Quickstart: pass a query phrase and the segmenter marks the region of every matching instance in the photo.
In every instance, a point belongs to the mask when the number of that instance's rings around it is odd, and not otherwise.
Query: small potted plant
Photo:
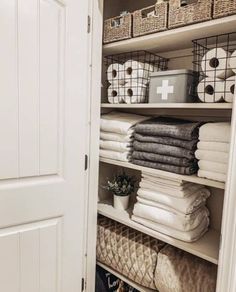
[[[109,191],[113,193],[113,205],[115,209],[124,210],[128,209],[129,205],[129,199],[135,188],[135,178],[131,176],[129,176],[124,172],[121,174],[115,175],[115,176],[112,181],[108,181],[107,185],[105,188]]]

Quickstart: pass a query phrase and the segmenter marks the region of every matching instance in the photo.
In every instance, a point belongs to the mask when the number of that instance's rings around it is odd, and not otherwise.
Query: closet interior
[[[98,209],[98,218],[107,218],[112,220],[150,237],[176,248],[217,267],[220,247],[221,229],[224,199],[225,182],[199,177],[195,174],[191,175],[186,175],[174,173],[138,165],[128,162],[105,158],[100,157],[99,178]],[[192,242],[186,242],[156,231],[138,223],[131,219],[134,206],[137,199],[137,187],[132,195],[128,210],[118,210],[113,207],[113,198],[111,193],[104,188],[108,179],[112,179],[113,175],[124,171],[129,176],[134,176],[139,184],[143,173],[159,177],[165,180],[177,180],[186,183],[192,183],[205,186],[210,190],[211,195],[207,201],[207,207],[210,213],[210,225],[209,229],[199,240]],[[216,35],[226,34],[234,32],[236,21],[236,16],[232,15],[221,18],[215,19],[145,35],[134,38],[108,43],[103,45],[103,57],[135,51],[144,50],[158,55],[164,58],[168,59],[168,70],[193,70],[194,55],[193,52],[194,48],[192,40],[206,38]],[[115,111],[148,116],[152,117],[161,116],[189,120],[199,122],[231,122],[233,103],[219,102],[221,103],[206,103],[202,102],[194,103],[125,103],[109,103],[107,97],[106,78],[107,80],[106,72],[107,68],[104,60],[103,64],[101,98],[101,113],[105,114]],[[104,0],[104,21],[110,18],[120,14],[121,11],[132,11],[156,4],[155,0],[136,1],[134,0]],[[139,291],[157,291],[156,289],[144,286],[125,275],[98,259],[97,265],[110,272]]]

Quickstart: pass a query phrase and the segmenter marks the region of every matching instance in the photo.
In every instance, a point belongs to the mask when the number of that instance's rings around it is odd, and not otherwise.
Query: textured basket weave
[[[152,33],[165,30],[167,29],[168,7],[167,1],[162,3],[158,3],[156,4],[140,10],[135,11],[133,14],[133,36],[135,37]],[[147,11],[152,11],[156,14],[155,15],[147,17],[146,13],[145,12]]]
[[[187,25],[200,22],[205,21],[212,19],[212,6],[213,0],[199,0],[193,3],[189,4],[185,6],[181,6],[181,0],[169,0],[169,28],[173,28]]]
[[[213,17],[216,18],[222,17],[234,14],[236,14],[236,0],[214,0],[214,6]]]
[[[154,278],[157,260],[157,256],[160,250],[164,247],[164,243],[157,240],[114,221],[104,217],[100,217],[98,220],[97,249],[97,260],[107,265],[133,281],[144,286],[152,289],[156,289]]]
[[[127,15],[115,17],[104,21],[104,43],[108,43],[131,38],[132,36],[132,14],[127,14]],[[117,22],[120,22],[120,24],[116,26],[113,24]]]

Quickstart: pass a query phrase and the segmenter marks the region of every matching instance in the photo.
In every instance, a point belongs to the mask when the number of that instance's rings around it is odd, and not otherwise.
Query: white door
[[[88,1],[70,0],[0,0],[0,7],[0,292],[80,292],[83,271],[83,245],[85,234],[85,212],[86,172],[84,168],[84,158],[86,153],[87,121],[87,64],[88,56],[87,23]]]

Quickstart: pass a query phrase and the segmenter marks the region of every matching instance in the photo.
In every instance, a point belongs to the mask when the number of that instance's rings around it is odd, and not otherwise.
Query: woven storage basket
[[[181,6],[181,0],[169,0],[169,28],[173,28],[187,25],[212,19],[212,6],[213,0],[197,0],[193,2],[194,1],[189,0],[190,4],[188,4],[185,6]]]
[[[216,18],[222,17],[234,14],[236,14],[236,0],[214,0],[214,6],[213,17]]]
[[[104,43],[109,43],[121,40],[128,39],[132,37],[132,14],[129,13],[129,14],[122,16],[115,17],[104,21]]]
[[[133,36],[136,37],[156,32],[165,30],[167,29],[168,9],[168,5],[167,1],[162,3],[158,3],[154,5],[138,10],[133,13]],[[155,15],[147,16],[147,11],[152,11],[156,14]]]

